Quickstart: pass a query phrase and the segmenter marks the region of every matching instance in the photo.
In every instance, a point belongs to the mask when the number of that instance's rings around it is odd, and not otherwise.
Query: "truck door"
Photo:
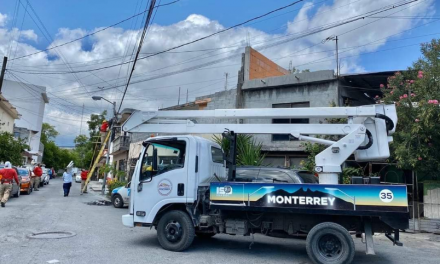
[[[188,171],[188,158],[186,154],[188,142],[184,139],[178,139],[174,138],[170,139],[153,140],[146,146],[140,167],[137,171],[136,184],[132,185],[133,187],[132,193],[133,205],[134,222],[151,224],[158,211],[165,205],[175,203],[186,203],[186,191]]]

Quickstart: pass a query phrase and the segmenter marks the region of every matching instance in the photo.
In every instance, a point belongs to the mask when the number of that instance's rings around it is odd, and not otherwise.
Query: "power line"
[[[125,96],[132,77],[139,54],[142,48],[150,21],[151,18],[153,13],[152,14],[154,5],[155,7],[156,0],[151,0],[150,5],[150,6],[147,17],[145,21],[145,22],[142,34],[140,37],[138,47],[130,73],[127,82],[119,107],[117,111],[118,112],[119,112],[122,106],[124,99]]]
[[[9,60],[11,61],[31,56],[47,51],[60,47],[64,46],[83,39],[91,36],[108,29],[116,26],[129,20],[133,18],[144,14],[147,10],[146,10],[142,12],[125,19],[106,27],[88,34],[84,36],[64,43],[36,52],[18,57],[16,57]],[[165,6],[173,4],[180,1],[181,0],[175,0],[175,1],[161,5],[160,5],[153,8],[157,8],[161,6]]]
[[[304,1],[305,0],[299,0],[290,4],[276,9],[268,12],[264,14],[250,19],[222,30],[216,32],[186,43],[161,51],[155,53],[138,59],[144,59],[159,55],[188,45],[192,44],[211,37],[217,35],[248,23],[261,18],[289,7]],[[65,72],[47,72],[42,74],[55,74],[74,73],[87,72],[100,70],[115,67],[121,65],[121,62],[117,64],[111,65],[99,68],[79,71]],[[133,62],[133,60],[131,60],[123,63],[122,64],[125,64]],[[24,73],[35,74],[39,73],[22,72]],[[410,2],[417,1],[418,0],[414,0]]]

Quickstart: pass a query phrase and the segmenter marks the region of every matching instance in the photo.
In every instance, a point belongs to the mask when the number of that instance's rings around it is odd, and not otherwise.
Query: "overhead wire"
[[[13,56],[15,57],[11,59],[10,60],[12,61],[23,58],[31,56],[60,47],[64,46],[83,39],[94,35],[98,33],[106,30],[110,28],[114,27],[127,21],[133,18],[144,14],[145,10],[144,12],[142,12],[127,18],[111,25],[106,27],[85,35],[81,37],[61,44],[50,47],[46,49],[42,50],[29,54],[18,57]],[[165,6],[173,4],[180,1],[181,0],[176,0],[174,1],[154,7],[157,8],[161,6]]]

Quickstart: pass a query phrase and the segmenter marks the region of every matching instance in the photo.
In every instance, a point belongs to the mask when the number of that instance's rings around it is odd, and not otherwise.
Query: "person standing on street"
[[[19,187],[20,185],[17,173],[12,167],[11,162],[7,161],[4,168],[0,170],[1,179],[0,182],[0,197],[1,207],[5,207],[5,205],[9,198],[12,188],[13,181],[15,180],[15,181]]]
[[[81,194],[84,193],[87,193],[87,187],[83,193],[84,188],[85,186],[86,188],[86,182],[89,171],[84,169],[82,169],[81,172]]]
[[[36,164],[38,165],[34,168],[33,173],[34,174],[31,178],[31,187],[32,185],[35,191],[39,191],[40,181],[41,183],[41,177],[43,173],[43,171],[40,164]]]
[[[63,181],[64,197],[67,197],[69,195],[71,186],[72,184],[72,176],[71,171],[72,170],[68,169],[63,173]]]

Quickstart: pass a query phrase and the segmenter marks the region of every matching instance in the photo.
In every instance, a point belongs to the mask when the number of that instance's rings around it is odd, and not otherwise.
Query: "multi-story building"
[[[14,129],[14,121],[20,117],[20,115],[17,110],[4,96],[0,94],[0,133],[3,132],[7,132],[12,134]]]
[[[347,105],[353,106],[375,104],[374,96],[381,95],[380,84],[387,82],[387,78],[395,72],[385,72],[358,74],[348,74],[336,77],[333,70],[326,70],[311,72],[291,72],[281,67],[248,46],[242,56],[242,66],[239,72],[237,88],[199,97],[193,102],[181,105],[169,107],[161,110],[204,110],[242,108],[288,108],[342,106]],[[307,155],[304,151],[303,143],[291,136],[287,135],[254,135],[255,140],[262,143],[262,149],[267,155],[265,161],[267,165],[292,167],[297,166]],[[311,118],[307,119],[278,119],[268,120],[264,119],[251,121],[243,120],[224,120],[225,123],[269,123],[318,123],[327,121],[319,118]],[[208,123],[212,120],[198,120],[198,122]]]
[[[49,101],[45,87],[32,84],[25,83],[8,80],[5,79],[3,83],[2,92],[4,96],[8,98],[12,105],[17,108],[21,115],[21,118],[15,122],[15,127],[24,128],[30,131],[28,141],[30,148],[28,152],[32,155],[32,159],[36,162],[41,162],[44,148],[40,142],[45,106]]]

